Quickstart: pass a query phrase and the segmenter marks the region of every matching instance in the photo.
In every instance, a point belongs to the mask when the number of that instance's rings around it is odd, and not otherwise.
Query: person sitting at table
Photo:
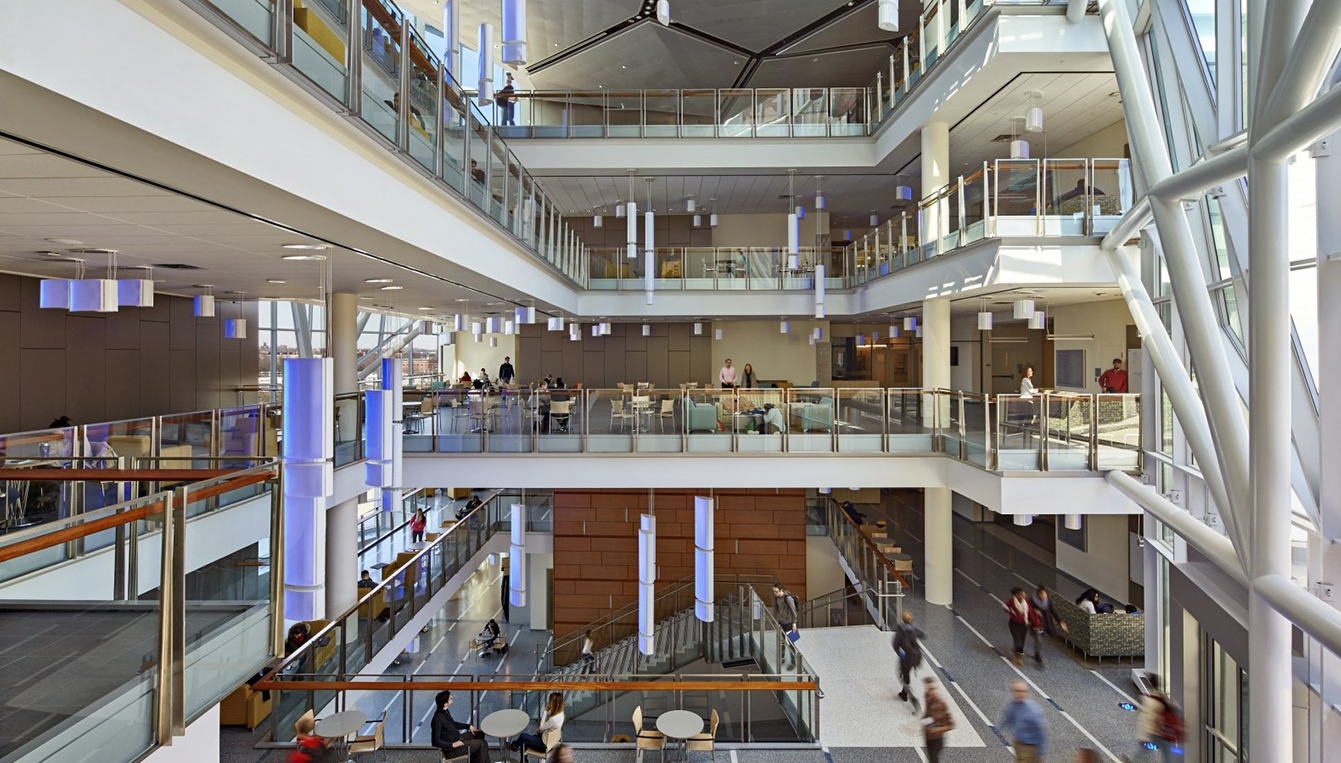
[[[767,403],[763,407],[764,433],[781,433],[786,428],[786,424],[782,414],[781,409],[771,403]]]
[[[376,587],[376,583],[371,577],[369,570],[362,570],[360,578],[357,583],[357,587],[360,589],[372,589]]]
[[[468,371],[465,371],[458,380],[459,383],[466,384],[468,385],[472,383],[472,379]]]
[[[470,163],[470,174],[474,181],[481,184],[485,183],[486,179],[486,175],[484,170],[478,167],[477,161],[471,158]]]
[[[551,692],[545,706],[542,711],[541,718],[535,733],[525,732],[519,734],[516,740],[511,743],[510,748],[514,751],[520,750],[523,745],[528,749],[538,752],[544,752],[547,748],[543,739],[547,732],[561,729],[565,719],[563,697],[561,692]]]
[[[458,722],[452,716],[449,709],[453,701],[450,691],[445,690],[436,694],[435,701],[436,708],[431,725],[431,744],[443,752],[445,758],[454,758],[460,756],[463,752],[469,755],[470,763],[490,763],[487,743],[478,729],[468,723]]]
[[[478,496],[472,496],[464,506],[458,510],[455,516],[457,520],[461,520],[468,514],[476,508],[480,506],[482,503]]]
[[[410,107],[411,118],[415,126],[421,131],[425,130],[424,122],[421,114],[417,108],[411,104]],[[382,101],[393,110],[397,115],[399,114],[401,97],[399,92],[396,92],[391,100]]]

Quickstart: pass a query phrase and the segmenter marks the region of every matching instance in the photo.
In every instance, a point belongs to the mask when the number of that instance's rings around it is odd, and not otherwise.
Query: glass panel
[[[469,110],[468,115],[469,122],[466,133],[467,139],[467,154],[469,158],[469,190],[466,197],[480,209],[487,209],[486,205],[488,176],[486,170],[489,159],[488,134],[482,118],[474,105],[467,102]]]
[[[348,52],[349,30],[346,4],[339,2],[324,2],[320,0],[296,0],[293,4],[292,65],[328,93],[343,102],[346,98],[348,67]],[[271,3],[265,3],[268,15]],[[245,0],[249,6],[255,0]]]
[[[1197,40],[1210,73],[1212,82],[1214,81],[1216,62],[1216,0],[1183,0],[1190,19],[1193,35]]]
[[[788,137],[790,133],[790,113],[789,109],[790,91],[785,89],[756,89],[755,94],[755,116],[756,136],[761,137]]]
[[[807,137],[824,136],[828,134],[828,90],[824,88],[798,88],[792,90],[793,134],[798,137]]]
[[[716,137],[716,100],[717,94],[715,90],[684,90],[680,92],[681,100],[681,137]]]
[[[780,278],[783,267],[783,259],[782,250],[777,248],[751,248],[745,254],[745,274],[748,279],[748,289],[773,290],[780,288]]]
[[[1085,220],[1095,204],[1093,200],[1095,193],[1091,183],[1087,182],[1087,164],[1085,160],[1045,159],[1043,163],[1043,193],[1045,200],[1044,235],[1061,235],[1072,236],[1085,235],[1088,228]]]
[[[787,428],[785,391],[777,388],[751,388],[738,390],[732,408],[723,411],[723,423],[725,427],[729,414],[730,428],[737,436],[737,452],[782,452],[784,432]]]
[[[867,102],[867,91],[863,88],[830,88],[830,136],[861,136],[866,134],[866,126],[868,121]]]
[[[402,19],[399,9],[383,0],[363,0],[363,44],[364,48],[362,80],[363,97],[362,118],[391,142],[396,143],[398,130],[400,58],[399,32]]]
[[[501,138],[491,132],[489,136],[489,144],[491,152],[489,167],[490,216],[501,224],[506,225],[506,200],[508,192],[508,155],[507,150]]]
[[[1130,161],[1125,159],[1095,159],[1091,161],[1092,169],[1089,194],[1089,207],[1092,218],[1092,231],[1094,235],[1105,234],[1110,231],[1124,213],[1132,207],[1134,195],[1134,186]]]
[[[887,434],[889,452],[929,452],[933,450],[933,442],[936,396],[912,390],[889,389],[887,399]]]
[[[733,429],[730,425],[736,407],[735,396],[733,390],[709,389],[687,389],[682,404],[689,452],[728,452],[732,450]]]
[[[644,128],[646,138],[673,138],[678,136],[679,100],[679,90],[647,90],[644,95],[646,124]]]
[[[570,106],[566,93],[556,92],[530,91],[524,97],[519,99],[519,123],[524,126],[529,126],[529,135],[538,138],[559,138],[566,137]]]
[[[627,91],[612,91],[605,94],[605,123],[608,137],[638,138],[642,136],[643,109],[642,92],[635,90]]]
[[[835,390],[828,388],[794,388],[788,391],[787,411],[789,428],[788,449],[792,452],[830,452],[834,449],[832,435],[836,418],[835,402]]]
[[[838,449],[843,452],[881,452],[883,447],[885,423],[883,419],[884,395],[881,389],[837,389],[838,408],[836,424],[838,433]],[[857,345],[858,354],[863,353],[863,345]],[[865,351],[870,352],[870,345],[865,345]]]
[[[1138,468],[1140,461],[1141,437],[1140,396],[1135,394],[1099,394],[1096,401],[1097,465],[1100,470],[1118,469],[1131,470]]]
[[[529,390],[503,389],[489,398],[497,399],[497,404],[492,408],[494,421],[487,442],[488,452],[531,452],[533,445],[533,437],[536,424],[535,413],[536,409]]]
[[[274,4],[263,0],[206,0],[212,6],[239,25],[259,41],[270,46],[272,39]]]
[[[1044,423],[1046,430],[1047,468],[1051,471],[1078,470],[1089,470],[1090,441],[1093,431],[1093,397],[1055,393],[1045,397],[1046,419]]]
[[[721,89],[719,93],[720,99],[718,105],[718,138],[753,137],[754,106],[753,101],[754,91],[749,89]]]
[[[569,391],[557,389],[538,389],[527,400],[538,429],[537,450],[541,452],[581,452],[586,410],[581,392],[577,390]]]
[[[580,415],[584,420],[587,440],[586,452],[633,452],[633,441],[634,421],[637,414],[633,402],[633,388],[605,390],[586,390],[584,403],[585,409]]]
[[[603,92],[571,94],[569,105],[569,129],[571,137],[599,138],[605,136],[606,115],[605,110],[605,95]]]
[[[438,118],[437,80],[440,62],[419,35],[411,27],[410,32],[410,57],[411,67],[410,90],[410,117],[409,154],[426,168],[434,170],[437,150],[435,128]]]
[[[466,138],[465,115],[465,103],[454,82],[448,81],[445,85],[443,109],[444,119],[443,158],[443,179],[453,188],[464,193],[464,181],[466,174],[465,142]]]
[[[214,411],[209,411],[194,412],[161,417],[159,449],[162,468],[210,468],[211,464],[206,460],[194,461],[194,457],[206,458],[213,455],[214,433]]]
[[[1013,159],[995,160],[993,182],[994,197],[993,204],[996,215],[994,222],[996,236],[1034,236],[1038,235],[1039,161],[1031,159],[1014,160]]]

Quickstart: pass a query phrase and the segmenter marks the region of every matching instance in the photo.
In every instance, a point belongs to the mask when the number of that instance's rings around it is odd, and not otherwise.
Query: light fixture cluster
[[[98,253],[107,255],[107,269],[104,278],[87,278],[85,271],[85,262],[81,259],[72,260],[75,266],[75,279],[42,279],[39,283],[39,308],[65,309],[71,312],[93,312],[104,313],[117,312],[120,307],[152,307],[154,303],[154,292],[151,268],[143,268],[145,277],[117,280],[116,250],[79,250],[83,253]]]

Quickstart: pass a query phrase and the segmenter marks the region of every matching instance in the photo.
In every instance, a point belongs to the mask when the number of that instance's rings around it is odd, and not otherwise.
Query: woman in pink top
[[[422,509],[416,509],[415,513],[410,520],[410,527],[412,534],[412,542],[418,542],[423,541],[427,522],[426,517]]]

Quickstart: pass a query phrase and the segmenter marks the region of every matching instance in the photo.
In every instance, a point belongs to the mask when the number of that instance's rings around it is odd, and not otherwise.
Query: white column
[[[331,506],[326,512],[325,599],[327,617],[337,616],[354,605],[358,599],[357,582],[360,572],[357,568],[358,538],[358,499],[354,498]]]
[[[924,496],[924,518],[926,598],[929,603],[937,605],[951,605],[953,598],[952,513],[952,491],[948,488],[926,488]],[[927,389],[950,388],[950,299],[936,298],[923,301],[922,322],[922,351],[923,361],[922,386]]]
[[[921,129],[921,197],[925,198],[939,191],[950,182],[949,131],[949,123],[928,123]],[[926,208],[922,229],[926,236],[922,243],[939,240],[945,225],[945,218],[948,213],[945,202],[941,201]]]
[[[531,553],[527,566],[528,582],[527,601],[529,616],[529,626],[531,630],[548,630],[550,605],[549,590],[549,573],[553,566],[553,553]]]
[[[1314,369],[1319,395],[1320,463],[1324,465],[1341,463],[1341,301],[1334,296],[1341,293],[1341,216],[1320,213],[1317,217],[1317,300],[1319,339],[1318,368]],[[1310,582],[1341,583],[1341,546],[1322,539],[1341,538],[1341,471],[1325,467],[1321,470],[1319,507],[1321,518],[1322,540],[1313,535],[1310,545],[1311,566],[1321,570]],[[1341,192],[1341,131],[1314,146],[1317,199],[1336,199]],[[1341,718],[1313,696],[1310,702],[1317,707],[1311,713],[1319,725],[1324,751],[1341,750]],[[1312,659],[1326,659],[1323,675],[1336,675],[1341,666],[1341,659],[1315,647]]]

